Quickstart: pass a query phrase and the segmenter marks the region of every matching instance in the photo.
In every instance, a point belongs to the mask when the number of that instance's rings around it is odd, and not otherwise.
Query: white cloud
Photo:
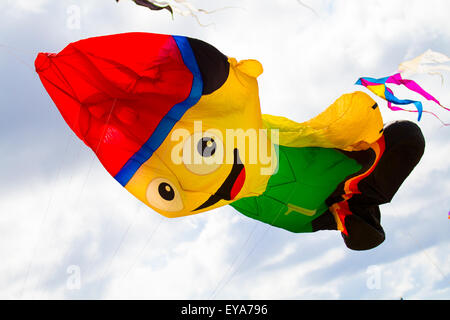
[[[448,128],[441,128],[437,120],[425,116],[421,124],[427,143],[426,153],[422,161],[397,194],[392,204],[382,207],[383,224],[387,233],[387,241],[376,250],[360,253],[347,250],[337,232],[298,235],[264,225],[241,216],[229,206],[196,216],[173,220],[162,218],[138,202],[107,174],[96,160],[89,160],[87,148],[71,143],[67,154],[49,154],[50,135],[60,132],[63,121],[52,112],[41,113],[36,122],[58,123],[48,132],[33,129],[34,144],[21,141],[20,150],[11,150],[18,161],[7,161],[9,172],[26,172],[30,177],[3,189],[0,195],[0,256],[3,262],[0,266],[0,298],[211,298],[276,299],[357,299],[361,298],[390,299],[449,299],[448,276],[450,269],[447,213],[449,209],[450,179]],[[48,19],[65,13],[61,8],[73,3],[51,4],[47,1],[8,1],[8,5],[15,13],[9,20],[17,31],[14,41],[22,41],[23,50],[51,51],[81,37],[131,31],[158,32],[194,36],[209,42],[238,59],[257,58],[264,64],[265,72],[260,79],[262,112],[286,116],[299,121],[308,119],[321,111],[342,93],[357,89],[353,84],[359,76],[387,76],[402,61],[424,52],[428,47],[450,54],[450,22],[447,18],[449,1],[307,1],[319,14],[319,18],[293,0],[273,1],[214,1],[214,6],[240,6],[201,18],[215,23],[214,27],[202,28],[192,18],[176,16],[172,22],[168,14],[152,12],[128,3],[81,1],[81,30],[65,29],[65,18]],[[416,78],[445,103],[450,101],[449,84],[440,85],[440,80],[429,76]],[[382,283],[380,291],[367,288],[367,268],[372,265],[380,266]],[[79,265],[81,273],[81,290],[69,290],[66,285],[69,265]],[[415,121],[416,115],[388,111],[380,100],[385,121],[404,118]],[[28,123],[22,121],[25,108],[8,109],[20,130],[26,130]],[[31,94],[46,95],[37,79],[24,81]],[[39,98],[39,106],[43,111],[54,107],[48,98]],[[192,1],[206,9],[214,9],[210,1]],[[450,121],[448,114],[439,112],[443,119]],[[6,56],[6,64],[18,63]],[[436,106],[427,103],[426,107],[436,111]],[[398,90],[399,95],[409,95],[404,90]]]
[[[23,0],[7,0],[2,2],[2,9],[9,12],[9,13],[13,12],[18,13],[40,13],[44,12],[44,8],[49,2],[49,0],[35,0],[31,1]]]

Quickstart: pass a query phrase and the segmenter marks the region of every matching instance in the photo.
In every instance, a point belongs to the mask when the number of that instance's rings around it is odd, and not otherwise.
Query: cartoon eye
[[[197,145],[197,149],[198,153],[204,157],[210,157],[215,154],[216,148],[216,143],[213,138],[209,137],[203,137],[198,141]]]
[[[191,135],[185,142],[183,149],[183,162],[186,168],[193,173],[199,175],[207,175],[217,170],[221,166],[223,159],[223,143],[219,137],[209,132],[204,132]]]
[[[180,193],[173,183],[167,179],[163,178],[157,178],[152,180],[147,188],[146,196],[149,203],[155,208],[169,212],[174,212],[179,211],[183,209],[183,204]]]
[[[175,197],[175,192],[173,188],[171,185],[165,182],[163,182],[159,184],[158,189],[159,195],[165,200],[170,201],[174,199]]]

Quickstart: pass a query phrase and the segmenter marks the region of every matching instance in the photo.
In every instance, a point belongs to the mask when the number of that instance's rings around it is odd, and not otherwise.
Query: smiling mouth
[[[192,211],[200,210],[211,206],[222,200],[230,201],[234,199],[241,190],[245,180],[245,168],[241,161],[239,156],[239,152],[236,147],[234,150],[234,161],[233,166],[228,176],[218,190],[212,195],[201,205]]]

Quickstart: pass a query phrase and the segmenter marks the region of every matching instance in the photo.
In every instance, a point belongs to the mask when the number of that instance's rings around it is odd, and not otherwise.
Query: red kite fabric
[[[149,139],[159,132],[170,130],[170,126],[180,118],[184,110],[195,103],[201,95],[201,86],[193,80],[198,72],[191,64],[191,71],[185,62],[189,63],[189,46],[183,45],[187,38],[147,33],[127,33],[86,39],[70,44],[58,54],[40,53],[35,62],[36,69],[43,84],[67,123],[80,139],[84,141],[96,154],[109,173],[116,177],[127,164],[133,166],[133,162],[138,162],[142,153],[151,153],[158,145],[158,138]]]

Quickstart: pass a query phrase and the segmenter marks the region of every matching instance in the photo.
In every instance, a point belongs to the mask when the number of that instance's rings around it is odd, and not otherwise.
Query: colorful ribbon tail
[[[450,109],[446,107],[445,107],[434,97],[426,91],[418,84],[413,80],[405,79],[403,79],[401,74],[399,73],[398,73],[388,78],[387,83],[391,83],[404,86],[410,90],[419,94],[426,99],[434,102],[443,108],[449,111],[450,111]]]
[[[418,121],[420,121],[424,112],[422,103],[419,101],[407,99],[400,99],[393,94],[393,91],[385,84],[390,83],[398,85],[402,85],[414,92],[419,94],[426,99],[434,102],[446,110],[450,111],[450,109],[441,105],[439,101],[412,80],[403,79],[400,73],[388,77],[377,79],[376,78],[364,77],[360,78],[356,83],[358,85],[362,85],[375,94],[388,102],[388,107],[394,111],[405,110],[399,107],[393,107],[392,104],[399,105],[403,105],[414,104],[417,110],[418,116]]]

